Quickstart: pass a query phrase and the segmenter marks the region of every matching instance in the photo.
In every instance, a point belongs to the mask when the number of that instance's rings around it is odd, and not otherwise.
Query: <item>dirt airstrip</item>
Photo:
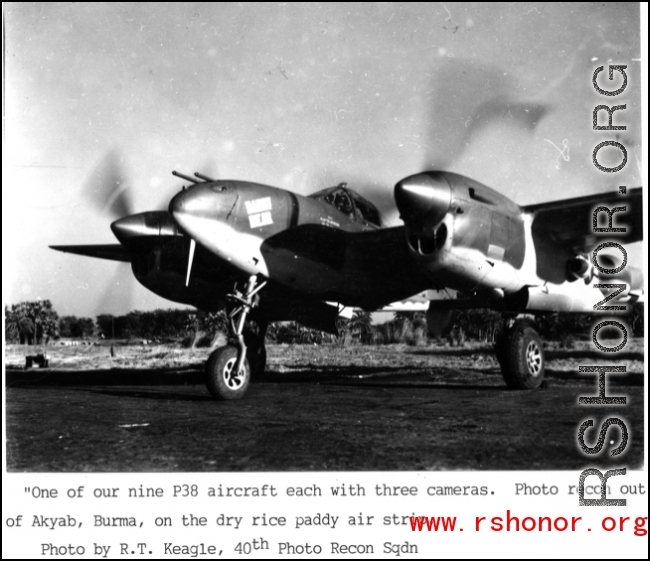
[[[108,347],[48,347],[50,368],[24,370],[25,355],[35,349],[17,346],[6,347],[7,470],[36,472],[105,471],[464,470],[560,470],[613,465],[605,452],[587,459],[577,446],[578,426],[589,417],[594,419],[596,428],[587,443],[593,443],[604,419],[614,414],[625,419],[631,435],[627,450],[619,459],[632,469],[642,467],[644,398],[643,340],[631,341],[612,361],[581,341],[573,349],[547,348],[547,387],[534,391],[511,391],[505,386],[490,347],[476,344],[454,349],[450,347],[270,345],[266,380],[252,385],[243,401],[219,402],[211,399],[203,383],[202,365],[209,351],[202,349],[189,350],[170,345],[119,346],[112,357]],[[578,396],[597,395],[597,376],[577,373],[580,364],[626,364],[628,374],[608,375],[608,395],[628,396],[628,405],[590,407],[577,405]],[[607,435],[618,444],[620,437],[615,427]]]

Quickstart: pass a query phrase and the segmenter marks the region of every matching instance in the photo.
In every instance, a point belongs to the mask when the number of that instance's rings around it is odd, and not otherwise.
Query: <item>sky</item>
[[[54,3],[4,2],[3,257],[3,298],[6,303],[49,298],[59,314],[89,316],[174,306],[138,285],[128,265],[60,253],[47,249],[50,244],[116,243],[108,225],[116,218],[101,208],[101,191],[93,179],[109,153],[116,156],[127,179],[133,212],[162,209],[185,182],[172,176],[171,170],[259,182],[306,194],[345,181],[378,205],[394,225],[398,223],[392,198],[393,187],[401,178],[428,169],[447,169],[483,182],[523,205],[641,185],[641,124],[639,10],[637,3],[521,3],[509,4],[391,2],[291,3]],[[615,102],[628,105],[621,119],[629,130],[605,133],[591,130],[593,106],[611,101],[596,93],[590,80],[596,66],[609,63],[628,65],[628,88]],[[616,139],[628,149],[628,164],[615,178],[596,169],[590,159],[595,144]],[[504,106],[533,108],[538,118],[524,126]],[[604,149],[601,164],[621,161],[617,154]],[[641,248],[631,248],[630,262],[641,260]]]

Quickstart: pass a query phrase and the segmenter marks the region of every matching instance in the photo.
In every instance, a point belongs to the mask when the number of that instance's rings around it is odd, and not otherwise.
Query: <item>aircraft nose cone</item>
[[[196,219],[208,213],[210,209],[210,193],[201,186],[194,186],[177,193],[171,200],[168,209],[175,221],[185,233],[191,234],[192,226]]]
[[[188,200],[187,191],[184,190],[174,196],[170,201],[168,210],[174,216],[187,210],[187,204]]]
[[[225,183],[202,183],[188,188],[176,194],[169,203],[169,211],[180,228],[191,236],[197,234],[197,228],[201,228],[205,221],[225,221],[232,211],[237,199],[236,189]]]
[[[394,194],[395,200],[402,219],[406,222],[412,222],[437,224],[444,218],[451,205],[451,188],[447,180],[441,172],[429,172],[409,176],[396,184]]]
[[[185,189],[174,196],[169,203],[169,212],[175,217],[208,214],[212,211],[213,207],[220,205],[222,199],[221,195],[222,188],[218,185],[213,185],[199,184]]]

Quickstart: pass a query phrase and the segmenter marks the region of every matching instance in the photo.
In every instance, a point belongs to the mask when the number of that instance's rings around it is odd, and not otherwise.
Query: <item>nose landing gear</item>
[[[236,286],[233,293],[226,297],[233,303],[233,307],[229,314],[229,337],[231,344],[219,348],[212,352],[206,363],[206,385],[209,392],[215,399],[224,400],[241,399],[247,390],[251,380],[252,369],[247,356],[247,340],[253,352],[250,357],[255,374],[259,374],[260,367],[263,372],[266,356],[263,341],[265,330],[260,328],[261,338],[261,345],[259,334],[251,336],[244,332],[245,323],[248,315],[257,302],[256,294],[266,285],[266,281],[257,285],[257,277],[254,275],[249,278],[244,292],[239,291]]]

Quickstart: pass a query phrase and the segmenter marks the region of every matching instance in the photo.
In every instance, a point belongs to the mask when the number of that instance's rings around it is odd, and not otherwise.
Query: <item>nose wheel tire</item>
[[[544,379],[545,369],[545,360],[542,340],[534,328],[528,324],[515,324],[511,329],[507,331],[502,340],[497,346],[496,353],[501,366],[502,373],[505,381],[508,386],[515,389],[534,389],[540,387]]]
[[[206,363],[206,385],[209,392],[215,399],[222,400],[228,400],[239,399],[243,397],[247,390],[251,380],[250,370],[247,359],[245,359],[239,372],[235,372],[238,352],[237,348],[229,345],[217,349],[211,353]]]

